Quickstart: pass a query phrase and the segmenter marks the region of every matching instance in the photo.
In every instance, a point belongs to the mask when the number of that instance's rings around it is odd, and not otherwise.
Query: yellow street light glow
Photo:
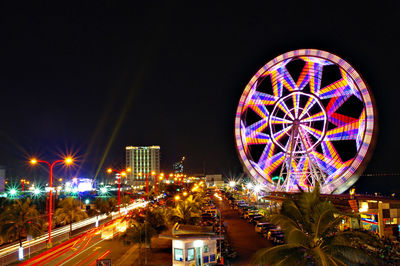
[[[155,175],[156,174],[154,170],[153,172],[152,170],[151,175]]]
[[[142,176],[142,173],[140,172],[139,171],[138,176]]]
[[[170,172],[169,177],[172,177],[174,175],[171,173]]]
[[[187,196],[188,193],[186,191],[182,194],[185,196]]]
[[[110,168],[108,169],[107,170],[108,173],[112,173],[112,169]]]
[[[65,161],[66,164],[69,164],[73,163],[73,159],[70,157],[66,157],[64,161]]]
[[[59,182],[62,182],[63,179],[61,178],[59,178]]]
[[[164,177],[164,173],[161,173],[160,176],[163,177]]]
[[[121,176],[123,177],[126,176],[126,172],[121,172]]]
[[[179,200],[180,198],[179,194],[178,196],[177,194],[175,197],[175,200]]]
[[[132,171],[131,168],[127,168],[126,171],[129,173]]]
[[[33,165],[37,163],[37,159],[34,158],[30,160],[30,163]]]

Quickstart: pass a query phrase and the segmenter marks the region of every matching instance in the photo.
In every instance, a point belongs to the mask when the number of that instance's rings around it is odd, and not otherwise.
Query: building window
[[[174,260],[179,261],[183,261],[183,251],[184,250],[175,248],[174,251]]]
[[[194,248],[189,248],[187,251],[187,260],[189,261],[194,260]]]
[[[209,252],[209,248],[208,245],[204,245],[204,248],[203,246],[204,253],[205,253]]]

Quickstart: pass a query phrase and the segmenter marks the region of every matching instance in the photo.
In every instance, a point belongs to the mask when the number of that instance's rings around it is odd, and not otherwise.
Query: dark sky
[[[169,172],[172,163],[183,155],[187,157],[186,169],[192,172],[224,173],[240,171],[240,165],[235,149],[233,131],[236,108],[243,89],[258,69],[271,59],[290,50],[305,48],[323,49],[338,55],[353,65],[361,74],[369,85],[376,99],[379,115],[380,130],[376,149],[367,172],[400,172],[399,149],[399,110],[400,89],[398,84],[400,35],[398,16],[400,9],[398,5],[361,6],[347,2],[328,5],[319,2],[289,1],[241,1],[239,6],[229,2],[219,3],[163,1],[156,2],[144,1],[123,5],[115,2],[84,1],[78,5],[66,4],[49,5],[26,1],[10,6],[1,5],[0,74],[1,101],[0,110],[0,164],[7,166],[12,175],[39,173],[27,167],[26,162],[30,155],[38,155],[51,161],[67,151],[76,153],[80,160],[80,175],[92,176],[110,165],[123,167],[126,145],[160,145],[162,153],[162,168]],[[364,178],[358,183],[362,187],[390,186],[400,190],[399,176],[382,178]]]

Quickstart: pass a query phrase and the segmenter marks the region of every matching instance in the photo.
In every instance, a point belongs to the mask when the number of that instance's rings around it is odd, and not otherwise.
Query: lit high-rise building
[[[126,146],[126,168],[131,168],[131,172],[128,177],[130,184],[137,188],[143,188],[145,185],[145,175],[154,171],[157,175],[160,171],[160,146]],[[152,185],[154,178],[149,174],[148,178]]]

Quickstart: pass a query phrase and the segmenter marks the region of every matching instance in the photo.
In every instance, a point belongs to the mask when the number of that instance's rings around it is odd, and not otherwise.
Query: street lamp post
[[[54,166],[58,163],[63,163],[68,165],[72,163],[73,163],[73,159],[70,157],[66,157],[65,159],[61,160],[57,160],[50,163],[48,161],[33,159],[32,158],[30,162],[33,166],[34,165],[38,163],[44,163],[48,165],[49,167],[49,192],[48,217],[48,246],[51,247],[52,245],[51,235],[52,227],[52,207],[53,209],[52,202],[52,196],[53,190],[52,192],[53,180],[53,170]]]
[[[148,198],[149,193],[148,184],[148,176],[151,174],[153,176],[156,174],[153,170],[152,172],[148,172],[146,175],[145,173],[146,190],[146,195]],[[143,175],[141,174],[143,173],[138,173],[139,176]],[[157,190],[156,186],[155,189],[156,190]]]
[[[127,172],[131,172],[131,168],[127,168],[126,170],[122,170],[120,171],[111,168],[107,169],[107,171],[110,175],[113,172],[119,173],[120,175],[120,177],[118,179],[118,204],[119,214],[120,212],[120,204],[121,206],[120,197],[121,180],[121,178],[122,178],[126,176]]]

